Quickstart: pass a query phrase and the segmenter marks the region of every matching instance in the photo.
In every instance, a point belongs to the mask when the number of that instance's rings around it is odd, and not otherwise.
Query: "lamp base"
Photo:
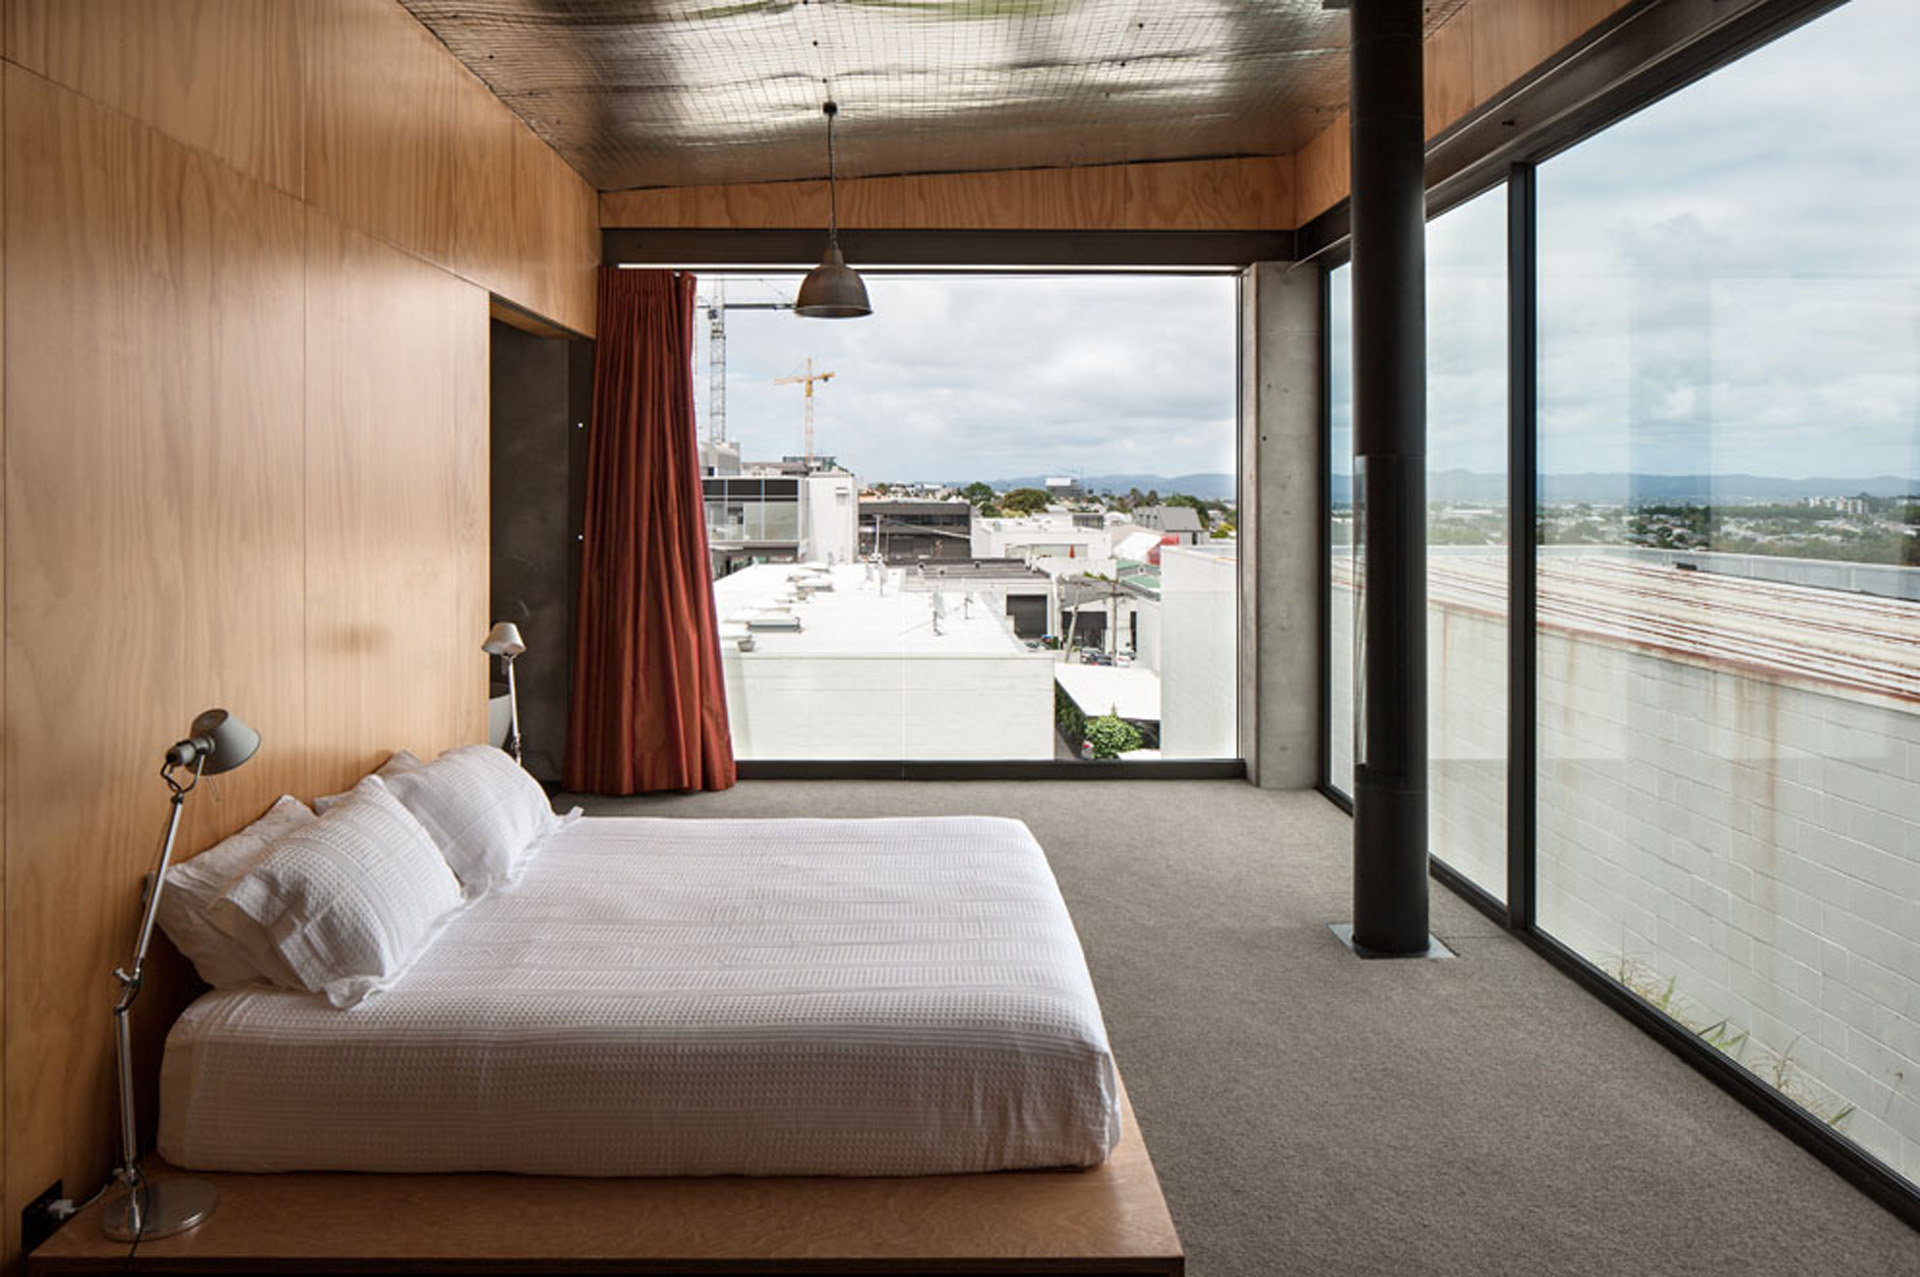
[[[199,1224],[213,1212],[218,1200],[216,1190],[207,1181],[185,1178],[171,1178],[163,1180],[143,1180],[136,1186],[119,1188],[105,1203],[102,1224],[106,1236],[117,1241],[149,1240],[183,1232]],[[135,1194],[139,1195],[142,1207],[136,1220]]]

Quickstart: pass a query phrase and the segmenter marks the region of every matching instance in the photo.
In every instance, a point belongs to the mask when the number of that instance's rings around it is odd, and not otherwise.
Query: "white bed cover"
[[[318,996],[255,988],[209,992],[190,1006],[169,1034],[163,1067],[159,1152],[177,1167],[227,1171],[505,1172],[607,1176],[737,1174],[907,1175],[1088,1164],[1104,1160],[1119,1136],[1118,1088],[1105,1030],[1077,936],[1044,855],[1022,822],[1007,819],[735,820],[587,818],[550,835],[517,889],[485,898],[455,919],[394,988],[346,1011]]]

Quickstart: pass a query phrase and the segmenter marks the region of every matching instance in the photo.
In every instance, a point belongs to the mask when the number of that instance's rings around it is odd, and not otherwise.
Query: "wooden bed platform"
[[[788,1178],[572,1179],[497,1175],[209,1174],[221,1197],[213,1217],[187,1234],[140,1243],[130,1270],[127,1244],[110,1242],[100,1231],[97,1205],[73,1219],[28,1258],[28,1275],[116,1272],[392,1272],[719,1274],[1184,1274],[1184,1256],[1131,1107],[1123,1094],[1124,1135],[1108,1163],[1090,1169],[870,1179]],[[156,1177],[175,1173],[155,1162]]]

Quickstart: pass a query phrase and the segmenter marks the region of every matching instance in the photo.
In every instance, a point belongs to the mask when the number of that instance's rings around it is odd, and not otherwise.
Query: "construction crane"
[[[831,380],[835,376],[834,372],[814,373],[811,356],[807,361],[807,372],[803,375],[796,375],[774,379],[774,385],[805,384],[805,437],[804,460],[808,472],[812,471],[814,448],[814,382]]]
[[[726,343],[725,315],[728,310],[792,310],[792,300],[765,302],[736,302],[726,300],[725,279],[715,281],[707,306],[710,342],[709,361],[709,441],[722,444],[726,439],[725,409]]]

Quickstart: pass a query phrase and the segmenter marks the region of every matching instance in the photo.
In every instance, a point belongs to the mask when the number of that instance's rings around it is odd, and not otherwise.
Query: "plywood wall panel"
[[[308,511],[308,789],[315,793],[345,787],[401,747],[422,755],[484,738],[485,668],[477,606],[462,591],[485,588],[486,509],[461,509],[485,483],[474,474],[474,447],[485,447],[487,293],[321,214],[308,213],[306,502]],[[478,570],[479,586],[462,585],[461,575]]]
[[[81,94],[133,116],[185,144],[211,152],[241,171],[297,196],[303,181],[300,42],[304,6],[288,0],[8,0],[4,13],[5,43],[9,59]]]
[[[20,1214],[6,1188],[5,1053],[5,991],[7,987],[6,940],[7,931],[5,849],[5,766],[0,754],[0,1221],[16,1220]],[[5,438],[5,164],[0,161],[0,467],[4,466]],[[4,471],[0,468],[0,739],[4,739],[5,707],[5,587],[5,524]],[[7,1224],[0,1222],[0,1263],[15,1254],[15,1244],[6,1234]],[[5,125],[4,69],[0,67],[0,148],[4,145]],[[0,32],[4,32],[10,0],[0,0]],[[4,35],[0,33],[0,52],[4,52]]]
[[[1347,117],[1344,113],[1302,149],[1297,156],[1296,220],[1303,225],[1347,196],[1350,183],[1350,129]]]
[[[488,292],[458,275],[485,276],[518,303],[589,329],[598,234],[596,197],[391,0],[0,1],[0,40],[30,49],[62,83],[10,64],[0,98],[0,339],[0,346],[1,570],[10,611],[0,652],[5,750],[0,793],[30,797],[0,806],[0,1075],[1,1265],[19,1256],[19,1203],[58,1177],[82,1192],[101,1182],[114,1141],[108,974],[130,949],[140,889],[167,811],[158,758],[198,710],[222,703],[261,729],[261,755],[190,800],[179,848],[188,855],[257,816],[277,794],[337,789],[402,744],[424,752],[484,739],[486,691]],[[142,1126],[151,1130],[160,1038],[193,988],[186,967],[159,944],[135,1018]],[[285,145],[285,56],[303,51],[326,76],[307,103],[296,57],[292,142]],[[374,227],[364,235],[303,203],[309,171],[322,174],[325,197]]]
[[[460,131],[464,73],[455,59],[392,0],[327,0],[306,6],[306,196],[311,204],[366,234],[456,270],[463,264],[458,242],[462,221],[457,198],[462,149],[454,143]]]
[[[302,247],[299,203],[211,158],[15,67],[5,68],[7,506],[6,779],[7,971],[35,973],[6,985],[5,1144],[9,1197],[59,1178],[83,1186],[101,1179],[114,1132],[109,1040],[110,970],[131,949],[140,885],[165,817],[167,792],[156,774],[161,754],[201,708],[227,705],[262,731],[262,754],[193,798],[181,845],[188,852],[256,817],[279,791],[298,787],[305,730],[302,666]],[[172,1015],[151,992],[142,999],[141,1065],[156,1069],[158,1034]]]
[[[477,290],[464,290],[450,313],[453,390],[451,493],[454,511],[453,539],[448,554],[448,569],[455,582],[454,614],[441,633],[448,652],[440,668],[447,670],[447,719],[440,736],[447,744],[475,743],[487,739],[490,658],[478,650],[491,626],[491,323],[488,295]]]
[[[598,195],[551,148],[517,120],[510,120],[506,199],[492,201],[493,208],[511,213],[504,225],[504,247],[496,259],[487,285],[495,292],[584,336],[594,334],[597,297],[595,284],[600,258]]]
[[[594,319],[593,277],[600,258],[596,193],[394,0],[328,0],[308,5],[306,175],[309,201],[344,224],[442,267],[568,328],[591,335]]]
[[[1295,162],[1289,155],[1225,161],[1199,161],[1127,166],[1126,229],[1214,230],[1218,229],[1285,230],[1293,227]]]
[[[1256,158],[856,179],[840,183],[840,221],[843,226],[880,229],[1094,229],[1269,230],[1292,226],[1294,165],[1291,157]],[[600,198],[601,225],[628,227],[782,228],[826,225],[829,196],[825,182],[810,181],[610,192]]]
[[[1627,0],[1473,0],[1474,15],[1471,51],[1474,106],[1487,102],[1620,8]]]
[[[1435,136],[1471,111],[1480,99],[1475,98],[1472,70],[1472,45],[1475,11],[1471,6],[1462,9],[1427,39],[1423,49],[1424,120],[1427,136]]]

